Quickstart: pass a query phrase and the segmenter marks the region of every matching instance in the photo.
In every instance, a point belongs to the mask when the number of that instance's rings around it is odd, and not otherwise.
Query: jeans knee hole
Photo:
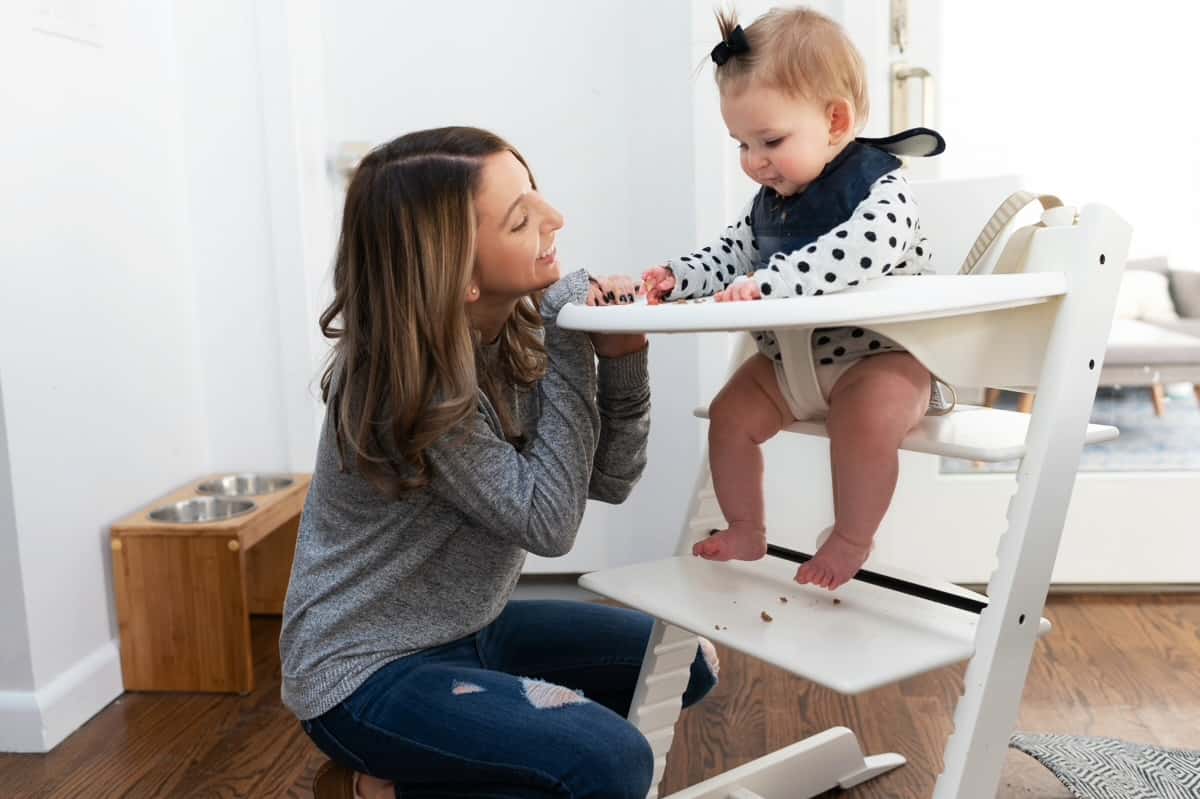
[[[588,701],[581,693],[562,686],[540,680],[521,678],[524,695],[531,705],[538,709],[555,709],[578,704],[583,704]]]

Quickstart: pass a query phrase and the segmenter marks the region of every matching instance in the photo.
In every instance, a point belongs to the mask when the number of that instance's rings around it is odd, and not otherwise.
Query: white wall
[[[3,289],[0,293],[0,369],[4,377],[4,412],[36,704],[83,692],[78,712],[89,714],[120,692],[106,524],[190,476],[207,461],[206,420],[195,362],[194,274],[187,254],[183,156],[177,121],[170,13],[157,3],[106,3],[100,47],[32,31],[28,4],[5,5],[0,22],[0,70],[11,78],[0,84],[0,100],[7,117],[21,122],[0,127],[0,152],[7,191],[0,193],[0,225],[4,225]],[[45,730],[32,731],[35,738],[54,738],[72,719],[49,720],[59,711],[46,707]],[[86,661],[92,673],[71,670]]]
[[[254,3],[257,44],[257,70],[261,84],[262,138],[277,307],[280,329],[281,417],[285,419],[289,469],[298,471],[311,470],[324,409],[318,398],[317,379],[328,349],[316,322],[331,296],[329,276],[338,222],[334,208],[332,176],[328,168],[320,0],[258,0]]]
[[[16,695],[31,691],[34,686],[23,586],[20,568],[19,551],[4,415],[3,386],[0,384],[0,639],[6,643],[0,650],[0,713],[4,712],[4,707],[15,703]]]
[[[145,0],[108,0],[72,5],[98,22],[84,40],[36,31],[33,1],[0,8],[0,69],[12,78],[0,84],[0,104],[17,124],[0,126],[0,164],[8,190],[0,194],[3,269],[0,296],[0,371],[4,379],[5,480],[12,492],[0,490],[1,631],[8,633],[0,666],[0,749],[43,750],[52,746],[121,691],[107,525],[178,485],[211,470],[284,468],[291,465],[282,351],[308,351],[285,344],[274,269],[256,7],[238,2],[169,5]]]
[[[1151,0],[1134,5],[1066,0],[1054,3],[1016,0],[1005,3],[944,3],[940,87],[943,130],[950,144],[943,159],[943,175],[953,177],[1016,173],[1026,176],[1029,187],[1058,194],[1069,202],[1105,202],[1122,214],[1134,227],[1132,249],[1134,257],[1169,254],[1181,265],[1200,268],[1192,233],[1200,216],[1200,104],[1195,103],[1195,35],[1200,26],[1200,9],[1195,4]]]
[[[189,239],[185,244],[195,278],[195,345],[203,405],[202,414],[208,425],[208,461],[215,470],[276,470],[288,468],[279,313],[263,146],[263,123],[255,6],[238,0],[217,0],[201,3],[178,0],[172,5],[172,29],[178,74],[174,92],[178,100],[184,156]]]

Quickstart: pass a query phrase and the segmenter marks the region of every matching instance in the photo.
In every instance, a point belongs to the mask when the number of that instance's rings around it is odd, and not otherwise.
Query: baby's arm
[[[738,277],[752,273],[758,260],[758,248],[750,226],[752,199],[743,209],[737,220],[728,226],[717,240],[691,253],[672,259],[665,265],[674,278],[674,284],[669,293],[661,295],[661,299],[670,301],[675,300],[710,296],[724,289]],[[652,292],[650,300],[659,299]]]
[[[910,254],[910,244],[920,238],[918,212],[907,181],[901,173],[895,171],[880,178],[847,220],[799,250],[775,253],[769,259],[766,267],[754,273],[751,279],[764,298],[811,296],[834,293],[889,274],[915,274],[923,271],[928,259],[924,248],[919,246]]]

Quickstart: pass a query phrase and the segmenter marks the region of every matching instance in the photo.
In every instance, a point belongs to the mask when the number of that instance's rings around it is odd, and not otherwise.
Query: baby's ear
[[[854,136],[855,126],[855,115],[853,105],[845,98],[838,98],[827,103],[826,116],[829,129],[829,145],[839,145],[845,143]]]

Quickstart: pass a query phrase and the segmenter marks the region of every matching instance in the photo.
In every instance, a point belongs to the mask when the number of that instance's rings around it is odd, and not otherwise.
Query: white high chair
[[[1088,424],[1130,236],[1130,227],[1106,206],[1090,205],[1077,212],[1039,197],[1047,209],[1040,224],[1014,232],[995,273],[883,279],[837,295],[745,303],[690,303],[594,308],[570,305],[558,316],[561,327],[600,332],[776,331],[788,370],[811,370],[810,332],[816,327],[865,326],[902,344],[940,378],[955,386],[1038,387],[1032,415],[961,405],[947,416],[929,417],[904,441],[903,449],[980,461],[1022,460],[986,596],[868,562],[906,593],[855,579],[838,590],[836,604],[828,591],[794,583],[795,565],[770,556],[755,562],[712,563],[689,555],[693,542],[724,525],[704,461],[675,557],[592,573],[580,578],[582,587],[656,616],[629,718],[644,733],[657,757],[650,797],[657,797],[699,634],[841,693],[856,694],[970,658],[935,798],[994,797],[1036,637],[1050,628],[1041,615],[1083,444],[1115,438],[1115,428]],[[853,786],[906,763],[899,753],[864,756],[854,732],[838,726],[671,795],[675,799],[790,799]],[[1005,224],[1001,210],[979,238],[965,271],[970,272]],[[824,437],[821,422],[800,422],[786,430]],[[770,611],[773,624],[759,617],[759,608]],[[1035,199],[1027,194],[1007,207]]]

